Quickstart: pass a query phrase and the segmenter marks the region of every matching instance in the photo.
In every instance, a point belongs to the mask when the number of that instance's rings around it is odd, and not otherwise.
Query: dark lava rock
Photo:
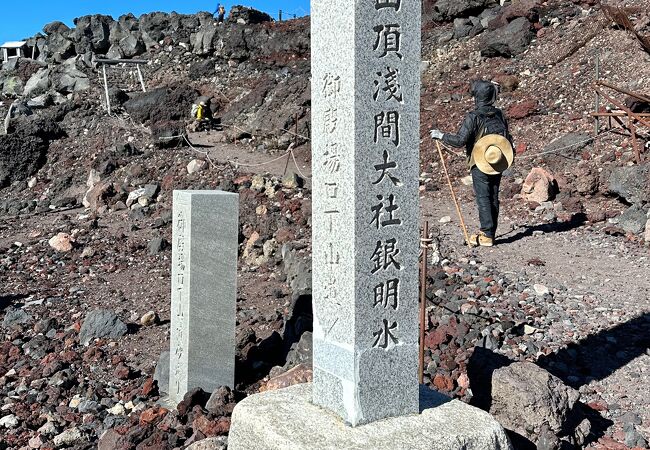
[[[171,87],[164,87],[151,90],[145,93],[141,93],[133,94],[128,101],[124,103],[124,107],[134,120],[141,123],[149,122],[153,123],[167,121],[174,121],[189,117],[191,106],[198,95],[197,91],[185,85]]]
[[[481,55],[487,57],[495,57],[497,56],[510,57],[518,55],[524,52],[528,47],[534,36],[532,29],[532,25],[525,17],[519,17],[503,27],[485,34],[481,43]]]
[[[160,354],[155,370],[153,378],[156,382],[158,386],[158,390],[163,393],[168,393],[169,385],[169,378],[170,356],[170,351],[165,351]]]
[[[117,315],[113,312],[108,310],[96,310],[88,313],[81,327],[79,337],[81,344],[87,344],[96,338],[101,338],[116,339],[126,334],[128,330],[127,325],[119,319]]]
[[[618,195],[630,203],[646,203],[650,202],[650,164],[646,164],[640,165],[613,168],[609,177],[609,192]]]
[[[425,10],[431,10],[428,4],[433,3],[432,12],[431,16],[433,20],[447,22],[459,17],[467,17],[473,15],[477,15],[487,8],[499,4],[498,0],[438,0],[434,2],[430,0],[425,2]]]
[[[16,326],[25,324],[29,322],[32,318],[28,313],[21,309],[17,308],[7,308],[5,316],[1,326],[4,328],[12,328]]]
[[[256,24],[273,21],[273,18],[268,14],[255,9],[239,5],[232,7],[228,16],[227,22],[231,24],[239,23],[246,24]]]
[[[644,231],[647,220],[647,212],[638,205],[634,205],[627,209],[619,218],[619,226],[624,230],[631,233],[636,234],[642,233]]]
[[[155,255],[165,250],[168,246],[168,242],[162,237],[156,236],[149,241],[148,246],[148,251],[150,255]]]
[[[228,407],[236,401],[235,396],[230,388],[224,386],[216,389],[211,395],[205,406],[205,409],[216,416],[225,416],[233,411]]]

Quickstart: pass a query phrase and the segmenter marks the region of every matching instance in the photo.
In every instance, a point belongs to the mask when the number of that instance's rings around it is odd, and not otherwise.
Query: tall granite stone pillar
[[[314,370],[313,401],[354,426],[381,419],[418,413],[418,283],[419,215],[418,181],[419,169],[420,29],[421,0],[312,0],[312,69],[313,199]]]
[[[175,404],[181,401],[186,392],[197,386],[209,392],[220,386],[234,387],[235,334],[238,236],[238,195],[220,191],[174,191],[173,198],[172,302],[169,389],[170,401]]]

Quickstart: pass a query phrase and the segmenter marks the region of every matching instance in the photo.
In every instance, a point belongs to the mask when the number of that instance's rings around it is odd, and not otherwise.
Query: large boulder
[[[160,12],[152,12],[154,13],[145,14],[140,17],[139,26],[140,31],[152,41],[156,43],[164,39],[164,38],[170,30],[170,23],[168,14]]]
[[[558,191],[558,187],[557,182],[553,175],[541,168],[535,167],[530,171],[523,184],[521,194],[526,201],[540,203],[553,200]]]
[[[40,95],[48,91],[51,85],[50,78],[50,69],[41,69],[36,73],[28,80],[26,84],[23,92],[26,97],[31,97]]]
[[[530,21],[524,17],[519,17],[503,27],[485,34],[482,40],[480,50],[482,56],[489,57],[503,56],[504,57],[510,57],[518,55],[522,53],[527,49],[535,34],[534,33]]]
[[[11,124],[13,129],[9,134],[0,136],[0,188],[5,187],[13,182],[25,180],[32,176],[45,164],[49,141],[60,138],[64,133],[54,120],[50,120],[47,116],[36,119],[19,118],[13,120]]]
[[[227,22],[233,24],[233,23],[246,24],[256,24],[273,21],[273,18],[268,14],[255,9],[239,5],[231,7]]]
[[[460,17],[468,17],[472,15],[477,15],[487,8],[499,4],[499,0],[436,0],[432,6],[428,6],[425,10],[431,10],[431,16],[433,20],[447,22]],[[430,0],[425,3],[432,3]]]
[[[58,21],[53,21],[53,22],[46,24],[43,28],[43,32],[48,35],[50,35],[54,33],[65,33],[69,31],[70,29],[67,25],[62,22]]]
[[[142,54],[146,51],[146,47],[141,35],[137,33],[132,33],[125,37],[119,41],[119,47],[124,58],[129,58],[129,59]]]
[[[2,84],[2,94],[6,96],[15,97],[21,95],[24,87],[23,82],[18,76],[10,76],[5,78]]]
[[[124,107],[133,119],[141,123],[150,123],[166,121],[175,121],[190,117],[191,105],[198,95],[198,92],[186,85],[178,85],[180,86],[165,87],[153,89],[145,93],[138,93],[133,95],[128,101],[124,103]]]
[[[90,80],[87,74],[81,71],[77,66],[75,59],[69,59],[63,64],[57,67],[53,82],[54,88],[59,92],[66,94],[84,91],[90,89]]]
[[[59,62],[68,59],[76,54],[74,43],[69,39],[67,38],[65,34],[58,32],[54,32],[45,39],[43,48],[41,50],[41,55],[47,60],[53,60]]]
[[[212,23],[208,23],[200,28],[196,33],[192,35],[191,44],[192,51],[199,56],[204,56],[212,54],[215,48],[215,39],[218,35],[218,27]]]
[[[71,34],[71,38],[75,43],[76,54],[83,54],[90,51],[95,53],[104,54],[110,49],[110,26],[114,21],[111,16],[101,15],[93,15],[91,16],[84,16],[74,20],[75,28]]]
[[[506,428],[536,443],[544,432],[549,431],[556,435],[561,434],[565,426],[568,417],[579,399],[579,392],[567,386],[558,378],[533,363],[527,362],[516,362],[495,370],[492,376],[491,395],[492,400],[489,412]]]
[[[629,203],[650,203],[650,164],[646,164],[614,168],[609,175],[608,185],[608,191],[619,196]]]

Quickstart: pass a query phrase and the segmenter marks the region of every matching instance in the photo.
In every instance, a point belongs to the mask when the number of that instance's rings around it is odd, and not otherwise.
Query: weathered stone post
[[[510,450],[505,430],[487,413],[423,387],[421,397],[417,378],[418,362],[419,145],[420,51],[420,0],[312,0],[312,92],[313,292],[314,300],[313,382],[249,396],[234,408],[228,442],[230,450],[337,449],[363,450],[371,449]]]
[[[384,418],[418,413],[418,353],[419,149],[420,61],[420,0],[329,0],[312,2],[312,82],[313,186],[314,366],[313,402],[334,412],[352,426]]]
[[[174,191],[173,200],[172,298],[171,337],[169,375],[169,396],[172,403],[176,404],[182,400],[185,393],[198,386],[209,392],[220,386],[234,387],[235,338],[238,234],[238,195],[220,191]]]

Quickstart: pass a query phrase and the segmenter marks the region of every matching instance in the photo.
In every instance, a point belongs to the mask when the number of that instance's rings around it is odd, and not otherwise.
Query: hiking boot
[[[494,246],[494,239],[489,237],[482,232],[477,233],[479,234],[474,234],[470,236],[470,242],[471,246],[481,246],[490,247]]]

